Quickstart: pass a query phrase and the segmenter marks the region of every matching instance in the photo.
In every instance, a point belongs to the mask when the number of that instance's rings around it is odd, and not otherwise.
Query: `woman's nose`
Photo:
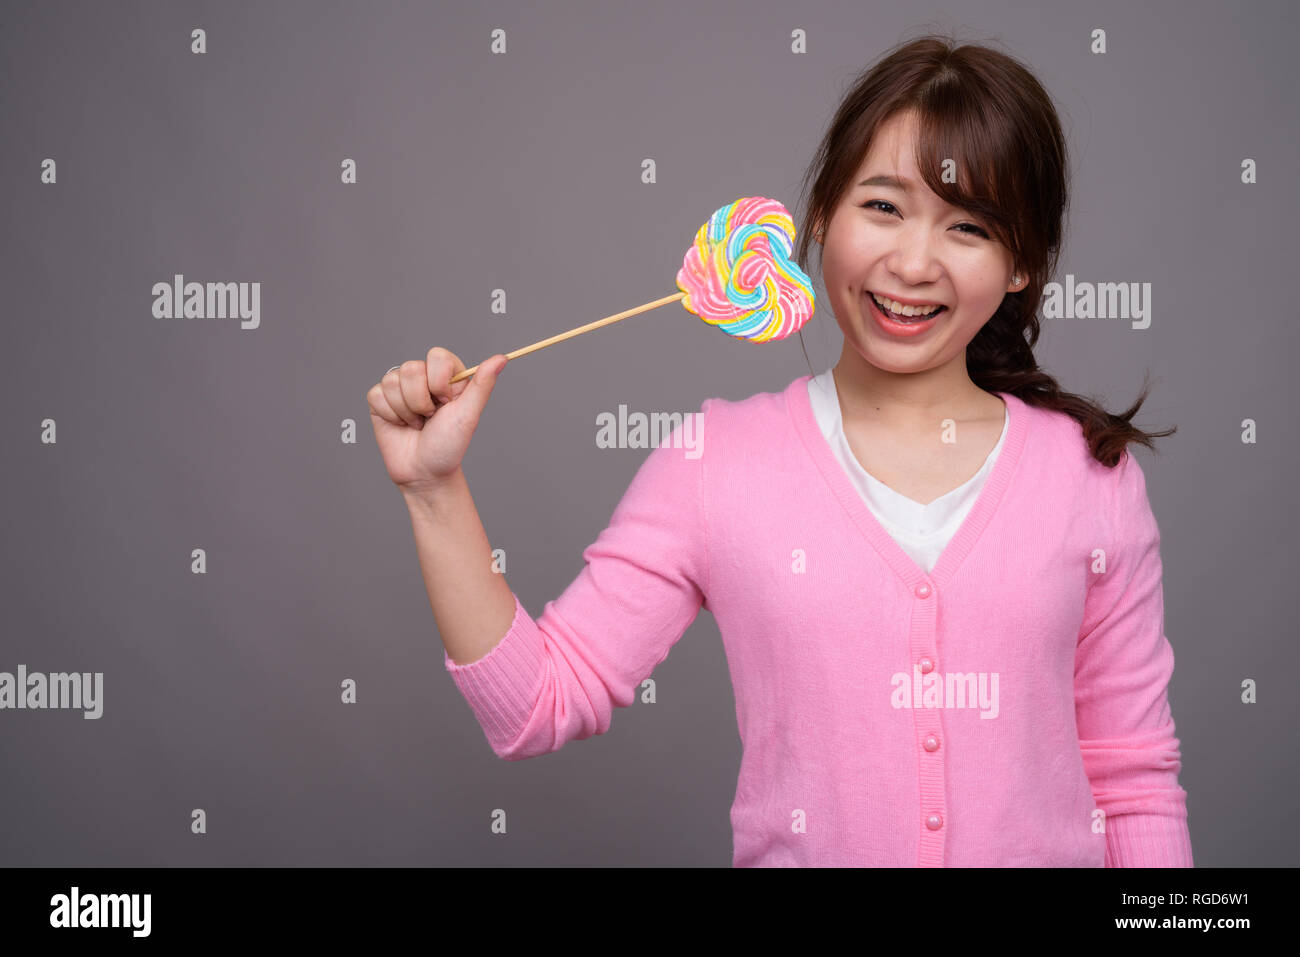
[[[887,265],[893,274],[909,285],[919,285],[936,282],[940,268],[931,246],[931,239],[927,233],[917,230],[905,235],[900,235],[898,243]]]

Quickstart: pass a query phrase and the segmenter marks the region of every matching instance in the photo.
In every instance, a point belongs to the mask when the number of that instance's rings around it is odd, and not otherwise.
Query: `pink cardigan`
[[[585,568],[535,620],[518,601],[509,631],[484,658],[459,666],[444,654],[445,666],[498,756],[511,761],[537,756],[610,729],[613,707],[624,707],[705,607],[717,620],[732,680],[743,755],[731,816],[735,866],[1193,866],[1178,743],[1167,694],[1175,657],[1164,633],[1160,538],[1139,463],[1128,454],[1111,470],[1091,458],[1077,422],[1000,392],[1010,414],[1006,443],[971,512],[927,576],[885,532],[855,490],[816,424],[803,375],[783,390],[734,401],[708,399],[701,406],[702,444],[683,427],[649,453],[603,531],[583,552]]]

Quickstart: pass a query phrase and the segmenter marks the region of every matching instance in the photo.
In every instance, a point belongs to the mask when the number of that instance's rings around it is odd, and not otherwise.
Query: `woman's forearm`
[[[493,571],[491,547],[461,469],[433,489],[401,490],[410,514],[419,561],[435,621],[448,656],[457,664],[467,664],[486,656],[507,633],[514,617],[514,596],[503,574]]]

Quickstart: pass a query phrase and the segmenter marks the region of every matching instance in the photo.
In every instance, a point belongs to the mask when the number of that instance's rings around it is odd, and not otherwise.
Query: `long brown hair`
[[[980,389],[1012,393],[1030,405],[1064,412],[1079,422],[1093,458],[1110,468],[1118,464],[1128,443],[1135,442],[1154,450],[1152,439],[1177,431],[1147,432],[1130,423],[1150,392],[1147,383],[1131,409],[1113,415],[1082,396],[1062,391],[1055,378],[1039,368],[1032,351],[1042,331],[1037,312],[1043,289],[1057,267],[1067,206],[1067,154],[1059,118],[1048,94],[1027,67],[1008,54],[980,45],[957,45],[953,38],[930,34],[898,44],[860,75],[839,106],[804,179],[804,216],[795,251],[796,260],[809,275],[808,257],[814,232],[828,222],[882,124],[898,113],[915,112],[918,122],[916,162],[926,185],[946,202],[981,217],[1013,255],[1018,274],[1029,280],[1021,291],[1006,294],[997,310],[966,347],[967,373]],[[945,157],[955,159],[959,173],[955,182],[944,182],[941,165]]]

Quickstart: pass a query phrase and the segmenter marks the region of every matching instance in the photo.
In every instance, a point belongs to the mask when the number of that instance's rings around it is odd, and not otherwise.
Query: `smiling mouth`
[[[903,315],[895,312],[881,303],[880,299],[873,291],[865,290],[867,296],[882,315],[892,321],[904,324],[917,324],[925,322],[934,318],[948,309],[947,305],[940,305],[931,312],[909,316]]]

